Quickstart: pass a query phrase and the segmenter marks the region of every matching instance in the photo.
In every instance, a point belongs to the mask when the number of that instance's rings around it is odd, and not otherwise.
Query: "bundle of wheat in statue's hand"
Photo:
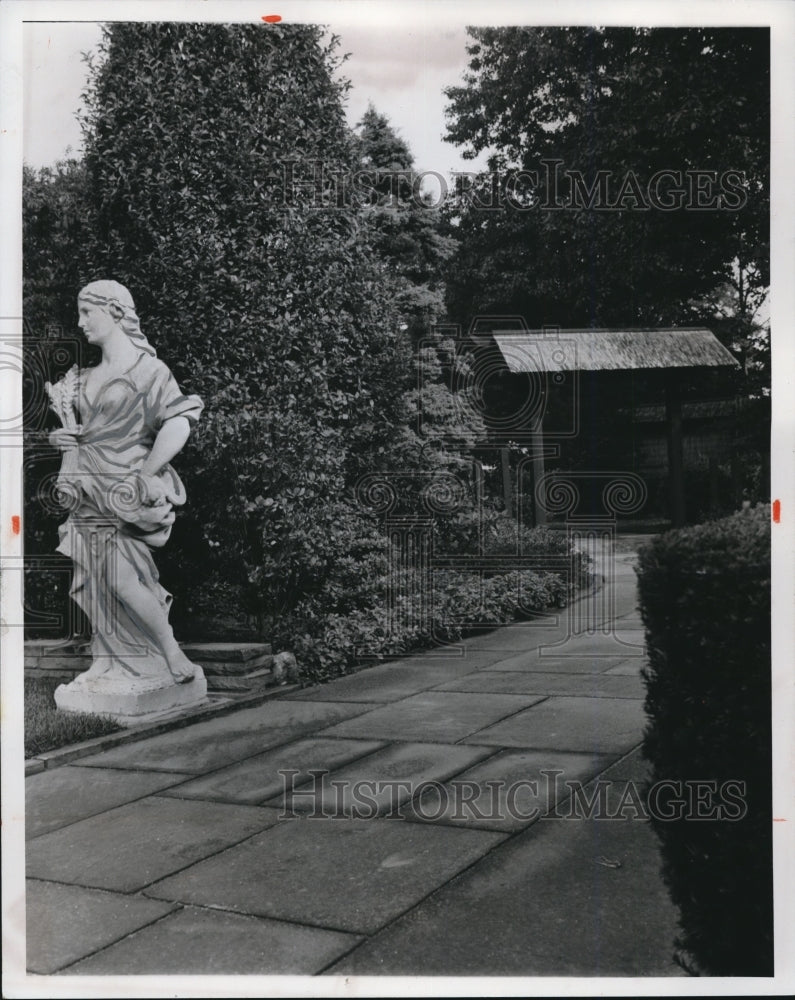
[[[62,484],[66,482],[66,478],[74,469],[74,452],[79,443],[78,439],[83,427],[78,424],[76,414],[77,400],[79,388],[79,370],[77,365],[73,365],[57,383],[46,382],[45,386],[50,402],[50,407],[58,417],[62,426],[50,433],[49,443],[63,453],[60,480]]]
[[[75,409],[78,387],[78,366],[74,364],[56,384],[46,382],[45,387],[51,403],[51,407],[59,418],[63,427],[67,430],[74,432],[77,428]]]

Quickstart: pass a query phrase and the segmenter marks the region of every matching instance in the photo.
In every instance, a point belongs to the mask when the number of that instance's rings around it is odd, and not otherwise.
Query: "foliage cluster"
[[[409,336],[415,344],[428,335],[429,330],[445,313],[444,295],[446,266],[458,245],[452,233],[442,231],[440,213],[429,194],[420,190],[414,175],[414,158],[406,142],[396,134],[387,117],[380,114],[371,103],[357,126],[356,143],[363,178],[369,182],[365,211],[374,234],[374,248],[385,264],[395,305],[402,317]]]
[[[470,66],[463,85],[449,88],[448,139],[463,147],[465,156],[488,151],[491,171],[522,170],[538,174],[525,206],[483,212],[472,199],[459,199],[461,230],[453,301],[465,312],[499,309],[524,315],[531,326],[558,322],[561,326],[683,323],[692,300],[733,282],[745,314],[759,289],[768,285],[769,73],[769,32],[764,29],[570,28],[470,28]],[[726,171],[738,172],[738,197],[721,211],[717,199],[673,199],[671,210],[647,205],[644,189],[660,171],[715,173],[715,182]],[[579,171],[596,194],[579,198],[570,173]],[[662,190],[672,189],[677,181],[663,176]]]

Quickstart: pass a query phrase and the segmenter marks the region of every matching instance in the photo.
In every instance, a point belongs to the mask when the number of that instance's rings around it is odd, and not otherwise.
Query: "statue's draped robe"
[[[143,352],[127,372],[106,382],[92,398],[86,394],[86,370],[81,370],[76,405],[82,429],[78,448],[65,452],[58,483],[72,513],[61,527],[58,551],[72,559],[74,568],[71,596],[84,611],[92,625],[92,666],[80,679],[133,677],[154,680],[171,676],[165,660],[148,628],[115,595],[114,580],[122,569],[131,568],[141,585],[149,589],[167,613],[172,596],[161,586],[151,550],[166,543],[171,527],[148,529],[135,526],[135,511],[140,508],[140,493],[131,474],[140,470],[164,421],[180,415],[195,423],[204,407],[198,396],[184,396],[166,364]],[[167,464],[156,477],[164,485],[169,503],[179,505],[185,502],[185,489],[173,468]]]

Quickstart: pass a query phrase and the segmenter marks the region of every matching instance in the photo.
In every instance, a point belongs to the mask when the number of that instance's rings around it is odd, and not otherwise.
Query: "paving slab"
[[[562,819],[541,820],[503,845],[326,971],[330,975],[567,976],[683,976],[672,960],[678,917],[659,876],[660,862],[656,838],[648,823],[627,818],[610,820]],[[605,867],[605,861],[618,862],[620,867]]]
[[[643,621],[640,614],[636,609],[623,614],[619,614],[615,618],[616,627],[621,629],[636,630],[641,631],[645,629]]]
[[[401,662],[381,664],[348,676],[330,681],[315,688],[304,689],[287,696],[285,700],[308,700],[370,702],[391,702],[435,686],[443,682],[472,672],[475,668],[469,660],[457,659],[446,662],[435,661],[431,663]]]
[[[294,787],[312,780],[310,771],[329,770],[383,748],[387,744],[377,741],[307,738],[247,759],[239,763],[186,782],[164,792],[162,794],[182,798],[203,799],[256,805],[276,796],[288,787]],[[300,772],[284,777],[279,771]]]
[[[236,806],[152,796],[120,807],[41,836],[29,842],[27,848],[27,864],[29,877],[123,892],[132,892],[261,831],[275,823],[278,815],[275,810],[245,806]]]
[[[469,675],[441,684],[432,690],[480,693],[502,693],[550,695],[578,695],[590,697],[609,697],[644,698],[645,688],[639,676],[628,676],[597,674],[558,673],[535,671],[529,672],[488,670]]]
[[[680,975],[671,960],[676,919],[657,873],[656,839],[643,820],[549,819],[539,813],[552,802],[573,804],[567,780],[578,787],[598,775],[613,795],[640,783],[648,770],[637,749],[643,728],[641,667],[645,661],[631,556],[614,561],[603,593],[578,603],[575,618],[594,613],[593,625],[614,618],[616,635],[597,632],[566,638],[572,619],[568,611],[469,637],[457,645],[389,663],[260,705],[102,753],[29,780],[51,779],[31,788],[30,871],[51,927],[28,947],[46,970],[85,974],[314,974],[329,968],[338,974],[559,975]],[[320,810],[336,816],[283,818],[283,769],[296,771],[296,812],[319,805],[310,770],[327,770],[331,792],[321,787]],[[353,819],[353,790],[370,781],[371,811],[388,814],[376,819]],[[83,914],[57,943],[55,915]],[[391,810],[425,781],[424,798]]]
[[[375,709],[366,714],[331,727],[325,734],[346,737],[368,737],[412,741],[456,742],[490,724],[513,714],[541,700],[539,696],[501,695],[485,695],[475,698],[466,694],[443,692],[425,692]]]
[[[470,657],[501,652],[508,654],[537,648],[543,645],[559,641],[568,633],[568,610],[562,610],[559,615],[545,616],[523,622],[512,623],[494,630],[468,636],[461,642]]]
[[[465,738],[464,742],[509,747],[543,748],[592,753],[623,753],[641,743],[645,720],[642,700],[605,698],[565,697],[553,696],[537,705]]]
[[[187,779],[188,775],[179,773],[129,772],[98,768],[91,772],[72,766],[65,766],[26,778],[25,789],[26,804],[25,815],[26,839],[32,838],[146,796]]]
[[[105,950],[71,967],[68,972],[81,975],[143,974],[154,975],[261,975],[314,974],[362,940],[360,936],[226,912],[187,907],[136,933]]]
[[[155,770],[199,774],[219,768],[288,742],[306,734],[367,711],[371,705],[293,701],[277,699],[254,707],[235,712],[133,744],[121,746],[76,762],[76,766],[126,768],[136,770]]]
[[[636,588],[637,577],[633,570],[631,575],[632,579],[627,578],[625,569],[618,572],[610,599],[610,611],[607,619],[621,620],[638,617],[637,607],[638,603]]]
[[[629,659],[610,667],[605,673],[611,675],[629,676],[642,677],[641,672],[644,666],[648,666],[648,661],[645,657],[644,659]]]
[[[373,933],[486,853],[503,839],[493,832],[421,825],[387,818],[370,820],[301,818],[282,821],[275,827],[147,889],[145,895],[356,933]]]
[[[619,665],[625,661],[625,655],[608,656],[590,655],[585,654],[576,657],[566,656],[542,656],[538,649],[526,651],[499,659],[483,668],[483,673],[495,672],[536,672],[566,674],[595,674],[606,673],[611,668]]]
[[[54,973],[89,954],[117,941],[134,931],[161,918],[175,908],[173,904],[137,896],[133,897],[55,883],[28,880],[26,893],[27,953],[27,968],[30,973],[46,975]]]
[[[274,799],[269,804],[281,806],[286,812],[309,813],[319,816],[355,816],[366,819],[392,812],[416,794],[421,787],[429,782],[442,782],[493,752],[482,748],[450,746],[443,744],[401,743],[389,747],[325,775],[316,775],[308,785]]]
[[[608,633],[600,632],[573,634],[564,637],[560,642],[540,647],[541,658],[552,657],[629,657],[642,658],[645,654],[645,633],[641,630],[616,628]]]
[[[651,763],[644,757],[642,746],[636,748],[607,768],[600,778],[617,782],[634,782],[639,788],[646,782],[651,780],[653,775]]]
[[[509,751],[502,751],[458,775],[443,785],[437,783],[416,799],[400,808],[400,814],[412,821],[442,823],[506,832],[519,830],[540,818],[559,802],[572,794],[572,783],[583,784],[604,771],[615,758],[611,755],[566,753],[558,751]]]

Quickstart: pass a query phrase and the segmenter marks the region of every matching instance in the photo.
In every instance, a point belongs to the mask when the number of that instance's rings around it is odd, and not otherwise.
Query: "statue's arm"
[[[187,441],[190,433],[190,422],[185,416],[176,416],[170,418],[163,423],[155,438],[152,448],[140,471],[143,476],[154,476],[179,453]]]

